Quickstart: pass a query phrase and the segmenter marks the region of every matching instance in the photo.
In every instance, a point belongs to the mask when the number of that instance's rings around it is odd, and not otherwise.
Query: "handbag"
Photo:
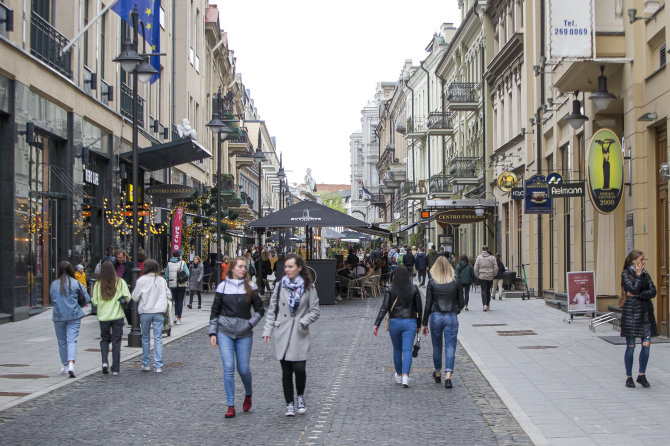
[[[87,305],[86,298],[81,285],[82,284],[78,283],[78,287],[76,292],[78,305],[81,307],[85,307]]]
[[[119,297],[119,302],[121,307],[124,312],[130,311],[131,307],[130,303],[131,301],[130,297],[124,296]]]
[[[412,355],[415,359],[418,355],[418,353],[421,347],[421,337],[419,333],[417,333],[415,341],[413,345]]]
[[[385,322],[385,330],[388,331],[389,331],[389,329],[390,315],[398,299],[398,296],[393,303],[388,313],[388,315]]]
[[[180,268],[177,272],[176,279],[178,285],[181,285],[187,283],[189,279],[187,274],[186,273],[183,268],[183,262],[180,263]]]

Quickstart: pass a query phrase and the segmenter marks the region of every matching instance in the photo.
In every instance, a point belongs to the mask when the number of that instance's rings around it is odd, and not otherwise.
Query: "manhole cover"
[[[420,372],[431,372],[435,370],[433,368],[423,367],[412,367],[410,371],[413,372],[419,373]],[[391,366],[384,366],[382,369],[383,372],[394,372],[395,368]]]
[[[28,367],[28,365],[26,364],[14,364],[10,363],[8,364],[0,364],[1,367]]]
[[[558,346],[546,346],[538,345],[534,345],[532,346],[521,346],[517,348],[522,349],[549,349],[558,348]]]
[[[0,375],[0,378],[15,379],[38,379],[46,378],[50,377],[46,375],[30,374],[7,374],[5,375]]]
[[[84,351],[93,352],[101,352],[101,349],[91,348],[89,348]]]
[[[532,330],[511,330],[507,331],[497,331],[498,335],[503,336],[519,336],[534,335],[538,335]]]
[[[22,397],[30,395],[30,393],[18,392],[0,392],[0,396],[13,397]]]
[[[501,323],[490,323],[488,324],[472,324],[472,327],[490,327],[501,326],[505,326],[509,324]]]

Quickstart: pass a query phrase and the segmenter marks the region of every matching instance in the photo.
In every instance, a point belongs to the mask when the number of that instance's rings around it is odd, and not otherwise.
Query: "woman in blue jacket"
[[[74,270],[71,264],[65,260],[58,264],[57,279],[50,284],[50,298],[53,305],[53,320],[62,366],[61,373],[68,373],[71,378],[75,377],[74,364],[76,360],[77,344],[81,319],[85,316],[78,302],[78,296],[83,294],[86,303],[90,302],[90,298],[85,288],[75,278]]]

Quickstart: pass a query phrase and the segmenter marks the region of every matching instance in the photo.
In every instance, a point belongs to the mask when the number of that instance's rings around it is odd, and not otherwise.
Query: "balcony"
[[[454,191],[450,179],[449,175],[432,175],[429,180],[429,186],[430,194],[434,196],[437,195],[450,195],[454,193]]]
[[[71,60],[71,50],[61,56],[59,51],[67,45],[69,41],[37,13],[33,11],[31,14],[31,34],[30,38],[31,48],[31,54],[36,57],[68,78],[72,79]]]
[[[448,108],[453,111],[473,111],[478,109],[479,105],[477,97],[477,92],[476,83],[453,82],[448,86],[447,100],[449,103]]]
[[[376,206],[381,207],[385,207],[386,205],[386,199],[384,194],[380,193],[375,193],[377,194],[372,194],[369,196],[370,204]]]
[[[406,129],[405,138],[425,138],[427,129],[426,126],[426,121],[424,117],[418,116],[414,116],[407,119],[407,125]]]
[[[133,89],[121,82],[120,109],[121,115],[132,121],[133,116]],[[138,123],[139,127],[144,128],[144,106],[145,102],[142,97],[138,97]],[[173,139],[179,139],[178,136],[173,135]]]
[[[252,166],[256,163],[255,159],[251,156],[246,154],[242,155],[243,154],[236,154],[235,156],[234,154],[235,160],[235,164],[238,169],[243,167]]]
[[[450,136],[454,134],[454,112],[431,112],[428,116],[426,124],[427,124],[427,135],[445,135]]]
[[[385,173],[393,162],[394,158],[395,151],[393,146],[387,145],[381,155],[379,160],[376,165],[377,170],[379,178],[383,177]]]
[[[456,157],[449,161],[448,166],[449,175],[451,178],[451,183],[455,185],[468,185],[479,184],[482,174],[481,158],[469,157]]]
[[[401,188],[402,194],[402,199],[407,200],[424,200],[426,197],[426,189],[424,180],[420,180],[418,181],[406,181],[402,184]]]
[[[235,132],[231,134],[227,140],[228,146],[228,152],[229,156],[241,155],[249,153],[249,141],[246,127],[241,129],[233,129]]]

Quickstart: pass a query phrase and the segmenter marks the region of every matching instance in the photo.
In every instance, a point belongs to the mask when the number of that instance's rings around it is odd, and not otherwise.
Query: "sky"
[[[209,0],[219,6],[221,28],[227,32],[229,45],[237,60],[236,69],[250,93],[261,118],[266,121],[270,134],[276,138],[277,150],[283,153],[284,164],[290,183],[302,182],[307,168],[311,168],[314,180],[318,183],[350,184],[349,136],[360,128],[360,111],[374,96],[377,82],[394,82],[398,80],[405,60],[410,58],[415,66],[428,55],[425,49],[442,23],[461,23],[457,0],[341,0],[336,2],[319,0]]]

